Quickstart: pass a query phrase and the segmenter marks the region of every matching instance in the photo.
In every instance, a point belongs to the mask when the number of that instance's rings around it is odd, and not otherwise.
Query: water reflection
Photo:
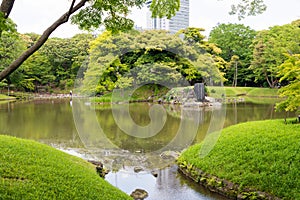
[[[74,101],[54,100],[27,102],[11,102],[4,104],[0,104],[0,127],[1,133],[18,137],[37,140],[52,145],[60,146],[68,148],[81,148],[85,147],[90,150],[95,157],[101,159],[106,158],[108,163],[116,159],[121,160],[118,162],[126,162],[126,157],[133,157],[137,156],[146,157],[144,163],[149,165],[158,165],[163,162],[161,157],[154,158],[166,151],[180,151],[193,143],[201,142],[209,131],[211,124],[215,125],[218,123],[210,123],[213,118],[213,111],[209,108],[204,108],[196,109],[187,112],[179,106],[173,105],[163,105],[167,115],[166,122],[160,131],[154,136],[147,138],[141,138],[135,137],[124,132],[116,125],[112,110],[110,105],[98,105],[95,107],[88,103],[84,102],[78,105]],[[235,104],[228,104],[226,108],[226,117],[223,125],[227,126],[242,122],[257,120],[277,118],[284,118],[284,113],[275,113],[273,104],[260,104],[239,103]],[[148,114],[151,104],[130,104],[130,114],[133,120],[142,127],[150,123],[150,119]],[[124,124],[128,123],[128,119],[122,119]],[[157,160],[155,164],[150,164],[153,160]],[[296,116],[293,112],[288,116]],[[214,110],[215,114],[219,115],[218,111]],[[78,110],[71,110],[76,106]],[[195,127],[198,129],[195,133]],[[75,127],[74,119],[76,123]]]
[[[119,188],[123,191],[129,194],[137,188],[141,189],[145,189],[150,195],[145,199],[150,200],[167,200],[174,199],[187,200],[220,199],[226,199],[214,194],[208,192],[203,188],[185,179],[179,178],[180,176],[177,171],[177,166],[171,166],[170,168],[162,169],[158,170],[158,175],[156,179],[150,172],[144,171],[138,173],[134,173],[132,168],[121,169],[119,172],[111,173],[106,176],[106,180],[110,182],[113,185]],[[202,192],[195,192],[199,190]],[[194,190],[190,188],[196,189]]]
[[[172,168],[161,169],[174,163],[173,155],[193,143],[201,142],[209,132],[215,128],[210,121],[215,117],[222,114],[223,112],[209,108],[194,109],[185,111],[180,106],[172,105],[163,105],[166,112],[166,122],[158,133],[148,138],[139,138],[126,133],[116,125],[111,106],[107,105],[100,105],[94,106],[88,102],[84,101],[78,104],[74,98],[72,101],[60,100],[54,100],[27,102],[12,102],[0,104],[0,132],[7,135],[36,140],[50,145],[77,156],[90,159],[98,159],[104,162],[105,166],[111,169],[112,173],[107,176],[107,180],[129,193],[135,189],[144,186],[150,195],[148,199],[170,199],[170,195],[175,199],[200,199],[215,198],[208,195],[204,195],[195,191],[202,191],[198,186],[196,190],[190,189],[193,185],[179,178],[177,172]],[[227,105],[224,126],[230,125],[242,122],[267,119],[283,118],[285,114],[274,112],[274,104],[259,104],[238,103]],[[151,104],[130,104],[129,110],[132,120],[141,126],[147,125],[152,121],[148,114]],[[139,174],[132,172],[135,166],[142,166],[146,170]],[[158,170],[160,175],[156,178],[151,175],[150,170]],[[128,119],[120,118],[126,126]],[[295,117],[295,113],[289,113],[287,117]]]

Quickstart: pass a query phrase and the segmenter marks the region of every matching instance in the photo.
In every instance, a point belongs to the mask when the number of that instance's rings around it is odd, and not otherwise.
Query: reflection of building
[[[153,18],[152,19],[150,9],[147,13],[147,29],[165,30],[169,30],[171,33],[175,33],[181,29],[186,29],[189,25],[189,0],[180,0],[180,9],[169,21],[166,17],[162,18]],[[146,3],[147,8],[149,8],[151,4],[152,0],[148,0]]]

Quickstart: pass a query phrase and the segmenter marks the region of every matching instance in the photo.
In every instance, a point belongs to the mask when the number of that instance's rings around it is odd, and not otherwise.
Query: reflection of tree
[[[227,105],[226,118],[225,123],[225,127],[235,124],[243,122],[252,121],[262,120],[269,119],[281,118],[285,117],[283,112],[274,112],[274,104],[264,104],[244,103],[232,103]]]
[[[116,145],[120,148],[128,150],[134,152],[142,149],[146,152],[151,152],[160,149],[175,137],[180,123],[180,119],[174,118],[172,116],[168,116],[165,124],[162,130],[154,136],[146,139],[134,137],[127,134],[122,131],[116,124],[111,110],[98,110],[96,111],[99,123],[102,128],[105,135]],[[146,104],[135,104],[130,106],[130,114],[132,119],[123,118],[121,116],[122,123],[129,127],[134,125],[131,124],[133,118],[133,120],[138,124],[142,126],[143,125],[147,125],[149,122],[149,112],[150,106]],[[118,114],[123,115],[120,111]]]
[[[76,130],[74,124],[70,107],[69,102],[65,101],[48,100],[44,101],[26,102],[10,102],[6,105],[0,105],[1,109],[5,107],[9,110],[0,113],[0,119],[1,134],[13,135],[21,138],[25,138],[32,139],[44,142],[48,144],[61,144],[70,147],[83,147],[80,141]]]

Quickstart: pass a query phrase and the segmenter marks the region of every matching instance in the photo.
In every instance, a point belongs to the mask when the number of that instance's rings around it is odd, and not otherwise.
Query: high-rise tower
[[[186,29],[189,25],[189,0],[180,0],[180,8],[176,15],[174,16],[169,20],[166,17],[162,18],[153,18],[152,19],[150,10],[148,11],[147,16],[147,29],[167,30],[171,32],[171,33],[175,33],[181,29]],[[149,9],[152,2],[152,0],[148,0],[146,3],[147,8]]]

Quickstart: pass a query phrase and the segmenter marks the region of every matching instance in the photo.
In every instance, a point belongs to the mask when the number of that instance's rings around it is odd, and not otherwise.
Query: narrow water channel
[[[117,113],[108,105],[101,105],[94,107],[87,102],[77,105],[77,110],[73,110],[77,103],[64,100],[44,100],[41,101],[0,103],[0,134],[4,134],[38,141],[52,146],[74,155],[89,159],[101,160],[110,171],[106,178],[108,182],[129,194],[137,188],[144,189],[150,194],[147,200],[163,199],[222,199],[222,197],[212,194],[199,186],[182,177],[177,171],[174,165],[174,157],[185,148],[192,144],[200,142],[204,139],[209,129],[214,112],[210,109],[201,109],[196,112],[190,110],[187,115],[190,120],[185,121],[180,106],[165,105],[162,113],[155,114],[149,116],[149,111],[153,105],[142,103],[129,105],[130,121],[126,114],[119,108]],[[279,118],[284,118],[284,113],[274,112],[274,104],[261,104],[237,103],[227,105],[222,126],[226,127],[237,123],[249,121]],[[152,128],[160,127],[160,121],[165,121],[159,132],[154,135],[148,131],[141,136],[126,134],[126,130],[143,130],[141,127],[151,123],[151,116],[161,120]],[[116,126],[118,120],[122,122],[124,127]],[[140,126],[131,126],[132,120]],[[136,167],[140,168],[139,172],[134,171]],[[151,172],[156,172],[156,178]],[[166,119],[162,117],[165,112]],[[296,115],[290,113],[291,117]]]

